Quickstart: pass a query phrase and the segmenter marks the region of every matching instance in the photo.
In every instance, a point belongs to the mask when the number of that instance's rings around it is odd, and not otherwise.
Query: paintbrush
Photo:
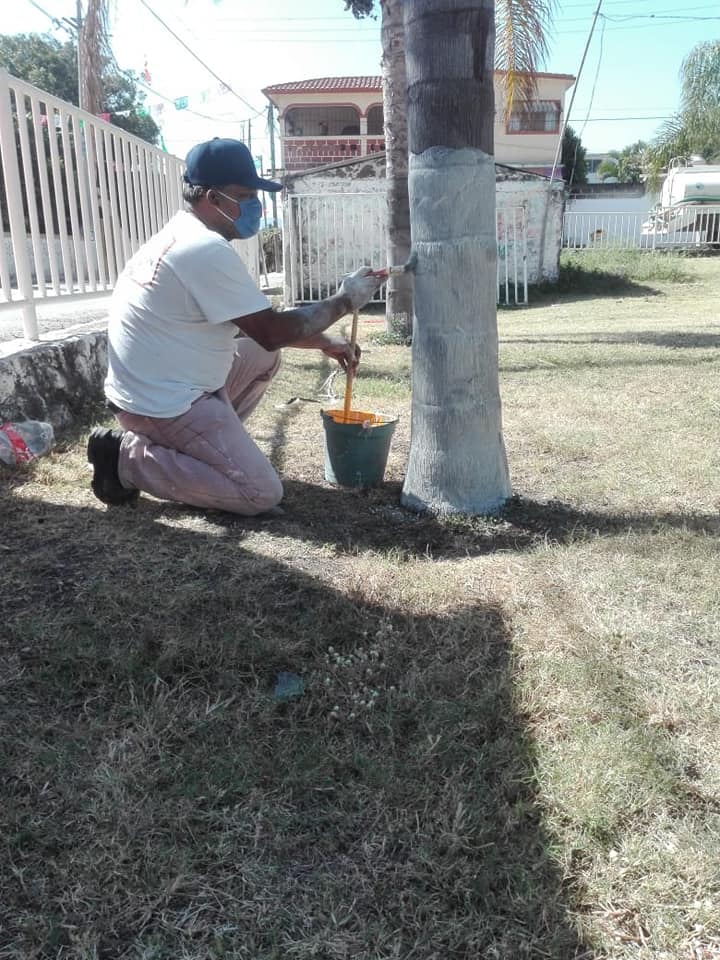
[[[413,251],[409,257],[405,264],[389,266],[372,272],[371,275],[377,277],[387,277],[402,274],[408,272],[415,272],[417,266],[418,258],[417,252]]]
[[[417,253],[413,251],[404,265],[392,266],[371,272],[370,276],[386,278],[393,275],[398,275],[408,272],[415,272],[418,258]],[[350,366],[346,373],[346,384],[343,415],[344,422],[350,422],[350,416],[354,370]],[[353,313],[353,318],[350,342],[353,356],[357,340],[358,326],[358,313],[356,309]]]

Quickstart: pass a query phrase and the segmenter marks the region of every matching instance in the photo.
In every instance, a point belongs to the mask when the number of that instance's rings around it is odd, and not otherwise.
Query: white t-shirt
[[[106,396],[121,409],[136,414],[162,418],[182,415],[201,394],[221,389],[228,376],[239,330],[232,320],[267,309],[271,305],[253,281],[246,268],[229,243],[189,212],[179,212],[132,257],[119,277],[112,297],[108,329],[109,368],[105,384]]]

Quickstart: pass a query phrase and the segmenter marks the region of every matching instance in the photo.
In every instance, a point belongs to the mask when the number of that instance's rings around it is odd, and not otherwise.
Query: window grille
[[[512,110],[508,123],[508,132],[519,132],[550,133],[558,131],[560,119],[560,104],[555,101],[542,100],[520,106]]]

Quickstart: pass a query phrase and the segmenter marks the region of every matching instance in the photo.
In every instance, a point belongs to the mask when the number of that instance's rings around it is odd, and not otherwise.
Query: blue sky
[[[183,155],[192,143],[213,136],[247,135],[247,120],[252,119],[253,152],[268,155],[264,116],[256,114],[267,105],[260,88],[272,83],[320,76],[379,73],[380,45],[378,24],[368,20],[357,22],[344,9],[343,0],[144,0],[116,0],[113,33],[115,55],[121,67],[141,71],[146,62],[151,76],[148,104],[163,104],[161,118],[166,143],[171,151]],[[677,107],[679,95],[678,71],[683,58],[698,41],[720,37],[720,9],[716,0],[688,0],[685,7],[673,0],[605,0],[579,84],[570,121],[591,153],[621,147],[637,139],[648,139]],[[550,38],[546,71],[576,74],[598,0],[560,0]],[[63,32],[27,0],[4,4],[2,32],[51,31],[62,38]],[[59,20],[74,16],[76,0],[35,0],[40,7]],[[197,62],[150,12],[149,7],[236,93],[223,92],[216,78]],[[187,96],[190,110],[176,110],[172,100]]]

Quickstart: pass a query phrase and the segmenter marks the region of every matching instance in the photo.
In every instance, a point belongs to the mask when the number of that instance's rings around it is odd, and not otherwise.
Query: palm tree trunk
[[[406,76],[402,10],[403,0],[381,0],[382,22],[382,61],[384,128],[385,132],[388,227],[387,258],[390,265],[398,265],[406,262],[410,253],[410,222],[408,190],[407,120],[406,101]],[[386,332],[408,336],[412,330],[413,301],[412,278],[409,273],[389,277],[387,288],[386,313]]]
[[[408,471],[403,490],[403,503],[412,509],[448,513],[485,514],[498,511],[511,492],[501,424],[496,309],[495,172],[493,158],[494,95],[493,88],[494,40],[494,0],[405,0],[404,9],[408,91],[409,189],[413,247],[419,258],[415,282],[415,320],[412,351],[412,429]]]

